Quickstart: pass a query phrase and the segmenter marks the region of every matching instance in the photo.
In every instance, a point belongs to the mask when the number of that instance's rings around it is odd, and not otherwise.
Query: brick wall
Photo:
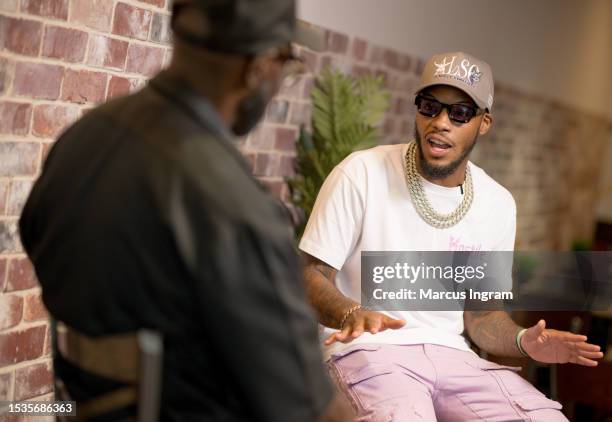
[[[17,222],[21,209],[48,149],[61,130],[95,105],[113,97],[141,87],[147,79],[158,71],[169,58],[169,12],[166,0],[127,1],[109,0],[0,0],[0,400],[43,399],[51,396],[51,368],[47,314],[41,301],[40,292],[31,265],[24,255],[17,235]]]
[[[35,276],[18,240],[17,223],[20,210],[50,146],[61,130],[96,104],[139,88],[169,60],[168,6],[165,0],[0,0],[0,400],[50,397],[49,327]],[[574,240],[590,238],[593,225],[597,179],[602,165],[600,152],[605,142],[612,139],[612,126],[606,120],[498,84],[495,109],[496,120],[492,132],[481,139],[473,160],[513,192],[518,202],[518,223],[517,246],[522,249],[568,248]],[[402,142],[412,135],[414,118],[413,93],[423,62],[413,57],[335,32],[328,32],[328,51],[317,54],[302,48],[301,55],[316,72],[328,65],[356,74],[371,72],[383,74],[392,93],[392,103],[383,123],[383,143]],[[313,84],[313,76],[307,76],[291,87],[280,92],[268,108],[265,121],[237,144],[252,164],[254,173],[276,196],[288,202],[288,191],[284,178],[293,175],[294,143],[300,124],[309,125],[311,112],[308,96]]]

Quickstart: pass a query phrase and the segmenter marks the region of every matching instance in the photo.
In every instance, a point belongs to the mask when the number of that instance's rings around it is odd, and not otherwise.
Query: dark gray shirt
[[[20,223],[22,242],[34,264],[42,287],[44,303],[54,317],[91,336],[133,331],[144,326],[162,332],[165,348],[162,420],[251,421],[313,421],[321,414],[333,392],[322,365],[314,319],[305,301],[297,259],[282,210],[259,186],[212,106],[183,83],[162,73],[140,92],[103,105],[91,111],[62,135],[52,150],[26,204]]]

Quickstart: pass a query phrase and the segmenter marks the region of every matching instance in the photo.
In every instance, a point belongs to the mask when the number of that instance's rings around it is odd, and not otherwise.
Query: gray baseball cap
[[[317,51],[323,50],[326,46],[324,30],[295,19],[295,0],[173,0],[173,15],[182,5],[191,4],[200,8],[206,17],[204,36],[196,36],[182,32],[177,32],[177,28],[173,28],[177,37],[189,42],[200,45],[210,50],[226,53],[253,55],[263,52],[269,49],[293,42]]]
[[[494,97],[494,84],[491,68],[487,63],[464,52],[454,52],[434,55],[426,62],[416,94],[429,87],[437,85],[446,85],[455,87],[463,91],[470,96],[479,107],[491,111]]]

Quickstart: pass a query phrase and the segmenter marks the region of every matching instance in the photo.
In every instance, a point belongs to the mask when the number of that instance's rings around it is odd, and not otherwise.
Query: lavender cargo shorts
[[[502,366],[482,359],[474,353],[432,344],[408,345],[360,344],[332,356],[328,364],[330,372],[342,390],[347,394],[358,414],[357,421],[387,422],[392,421],[428,421],[451,422],[482,421],[527,421],[548,422],[567,421],[560,410],[562,406],[557,402],[550,400],[516,373],[521,368]]]

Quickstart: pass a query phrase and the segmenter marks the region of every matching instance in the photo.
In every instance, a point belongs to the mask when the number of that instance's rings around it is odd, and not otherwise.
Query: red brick
[[[0,254],[5,253],[18,253],[22,252],[22,247],[20,242],[18,230],[17,219],[11,220],[0,220]]]
[[[287,101],[274,99],[270,101],[267,107],[265,117],[267,122],[278,123],[283,123],[286,121],[288,112],[289,105]]]
[[[278,180],[259,180],[259,181],[270,195],[277,199],[281,201],[287,201],[289,196],[289,190],[287,185],[285,182]],[[282,204],[287,208],[287,212],[291,212],[287,205],[289,204]]]
[[[113,34],[122,35],[131,38],[146,40],[148,35],[151,23],[152,13],[151,11],[125,4],[126,3],[118,3],[115,8],[115,12],[113,24]]]
[[[361,60],[365,60],[366,56],[367,48],[367,41],[357,38],[353,40],[352,51],[352,56],[356,59]]]
[[[310,99],[310,96],[313,89],[315,85],[315,81],[314,78],[307,78],[304,83],[304,86],[303,91],[301,97],[304,99]]]
[[[295,143],[298,136],[298,133],[296,129],[286,128],[277,128],[276,130],[275,149],[285,151],[295,151]]]
[[[150,40],[159,43],[168,44],[171,40],[170,16],[165,14],[155,13],[153,17],[152,22],[150,34]]]
[[[49,325],[47,328],[45,344],[43,352],[43,356],[50,356],[52,351],[52,344],[51,331]]]
[[[0,177],[5,176],[32,176],[36,173],[38,160],[38,155],[40,151],[40,145],[37,143],[21,142],[0,142]]]
[[[45,17],[67,20],[68,14],[68,0],[22,0],[21,6],[21,10],[27,12],[27,13]]]
[[[82,62],[85,56],[88,36],[86,32],[78,30],[51,26],[47,26],[45,32],[43,44],[42,55],[48,57],[59,59],[70,62]]]
[[[410,70],[412,68],[412,64],[413,60],[410,56],[404,54],[400,54],[398,60],[398,66],[399,70],[406,71]]]
[[[13,94],[20,96],[25,96],[38,99],[56,100],[59,96],[61,83],[64,76],[64,68],[60,66],[38,63],[29,63],[21,62],[16,64],[13,86]]]
[[[17,19],[4,16],[0,16],[0,48],[5,48],[12,52],[24,55],[33,56],[38,55],[41,43],[42,33],[42,23],[30,20]]]
[[[105,97],[107,74],[100,72],[95,72],[84,70],[78,70],[67,69],[65,79],[62,89],[62,94],[61,99],[67,101],[79,103],[98,103],[103,101]]]
[[[6,206],[8,200],[9,180],[5,179],[6,180],[0,180],[0,216],[5,214]],[[0,291],[1,293],[3,290],[4,282],[3,267],[0,265]],[[0,259],[0,263],[3,264],[5,260]]]
[[[0,11],[10,12],[14,12],[17,11],[18,1],[19,0],[4,0],[0,1]]]
[[[414,72],[418,75],[421,75],[424,69],[425,65],[425,60],[419,58],[416,64],[416,72]]]
[[[383,126],[383,133],[386,135],[390,135],[394,133],[395,131],[395,120],[390,118],[386,118],[384,121]]]
[[[347,52],[349,39],[347,35],[331,31],[328,31],[328,47],[329,51],[343,54]]]
[[[10,260],[9,261],[8,266],[7,283],[6,290],[7,292],[22,290],[33,288],[38,286],[38,284],[34,270],[34,269],[28,258],[15,258]]]
[[[42,158],[41,160],[43,165],[46,160],[51,149],[54,144],[53,142],[44,142],[46,143],[42,143],[42,152],[41,154]]]
[[[28,133],[32,109],[31,104],[4,101],[0,101],[0,133],[18,135],[25,135]]]
[[[410,120],[404,120],[402,122],[400,135],[408,136],[412,136],[414,133],[414,122]]]
[[[417,79],[414,77],[407,77],[409,78],[404,78],[399,81],[398,86],[398,90],[407,93],[413,96],[417,85]]]
[[[268,193],[276,198],[280,198],[282,193],[283,189],[284,182],[276,180],[273,181],[269,180],[262,180],[260,181]]]
[[[249,166],[252,172],[255,166],[256,158],[256,156],[257,154],[252,152],[244,152],[243,155]]]
[[[10,83],[10,76],[9,61],[6,59],[0,58],[0,94],[3,94]]]
[[[394,69],[398,69],[399,63],[399,57],[397,52],[393,50],[387,49],[386,48],[383,52],[383,60],[384,64]]]
[[[4,330],[16,326],[21,322],[23,311],[23,298],[14,294],[0,294],[0,315],[0,330]]]
[[[32,132],[35,136],[46,137],[51,137],[55,138],[58,135],[68,126],[76,121],[80,116],[80,109],[76,106],[51,105],[43,104],[34,107],[33,122]]]
[[[126,95],[140,87],[143,83],[139,80],[134,78],[125,78],[116,76],[112,76],[109,82],[108,92],[107,97],[109,99],[114,98],[120,96]]]
[[[394,111],[396,114],[401,115],[405,114],[409,109],[411,103],[407,100],[402,98],[398,98],[395,103]]]
[[[280,160],[278,170],[278,176],[285,177],[293,176],[295,173],[294,164],[295,166],[295,157],[291,156],[280,156],[279,158]]]
[[[129,45],[127,61],[126,71],[132,73],[138,73],[149,77],[154,75],[161,69],[164,59],[165,49],[156,47],[151,47],[134,44]]]
[[[305,75],[297,76],[291,76],[287,78],[282,81],[280,89],[277,94],[277,95],[281,97],[285,97],[293,99],[299,99],[303,88],[303,84],[306,77]]]
[[[6,279],[6,275],[7,259],[3,258],[0,258],[0,293],[4,291]],[[1,205],[2,198],[0,197],[0,211],[2,211],[2,203]],[[2,183],[0,183],[0,195],[2,194]]]
[[[165,1],[166,0],[138,0],[141,2],[153,5],[161,8],[164,7]]]
[[[264,124],[260,124],[249,134],[247,139],[247,143],[250,149],[257,150],[269,150],[273,148],[275,137],[275,129],[269,126]]]
[[[41,293],[33,293],[26,296],[25,299],[24,312],[23,316],[24,320],[28,322],[45,319],[49,318],[48,312],[42,301]]]
[[[399,85],[399,79],[396,74],[392,74],[386,79],[386,83],[385,87],[392,92],[396,92],[395,91]]]
[[[99,35],[93,35],[90,41],[87,63],[92,66],[105,67],[119,69],[123,69],[125,65],[129,43],[128,42]]]
[[[5,374],[0,374],[0,401],[8,401],[11,388],[12,380],[12,374],[10,373],[3,373]]]
[[[0,334],[0,366],[12,365],[23,361],[36,359],[41,356],[43,351],[46,331],[46,325],[41,325],[20,331],[17,331]]]
[[[0,416],[0,422],[32,422],[26,420],[25,417],[20,417],[19,415],[15,414],[9,414],[5,413],[1,415]]]
[[[376,64],[381,64],[383,56],[383,50],[382,48],[377,46],[372,46],[374,47],[370,48],[369,61]]]
[[[127,95],[130,91],[130,79],[114,76],[112,76],[109,82],[107,97],[110,99],[118,96]]]
[[[11,180],[10,192],[8,198],[6,214],[10,216],[18,216],[20,215],[24,205],[31,190],[33,182],[32,180]]]
[[[291,124],[299,125],[303,124],[309,127],[311,123],[312,108],[310,104],[306,103],[296,103],[292,104],[289,122]]]
[[[84,25],[91,28],[106,32],[110,31],[113,11],[113,0],[77,0],[72,2],[71,21],[77,23]]]
[[[258,153],[255,160],[255,165],[253,173],[257,176],[271,176],[276,175],[278,168],[279,160],[280,162],[278,154]]]
[[[53,388],[53,378],[52,371],[49,364],[45,363],[41,363],[28,366],[17,370],[15,374],[14,400],[22,400],[27,399],[51,392]]]
[[[360,77],[359,76],[369,75],[373,74],[373,71],[369,67],[360,65],[354,65],[351,72],[354,76]]]

